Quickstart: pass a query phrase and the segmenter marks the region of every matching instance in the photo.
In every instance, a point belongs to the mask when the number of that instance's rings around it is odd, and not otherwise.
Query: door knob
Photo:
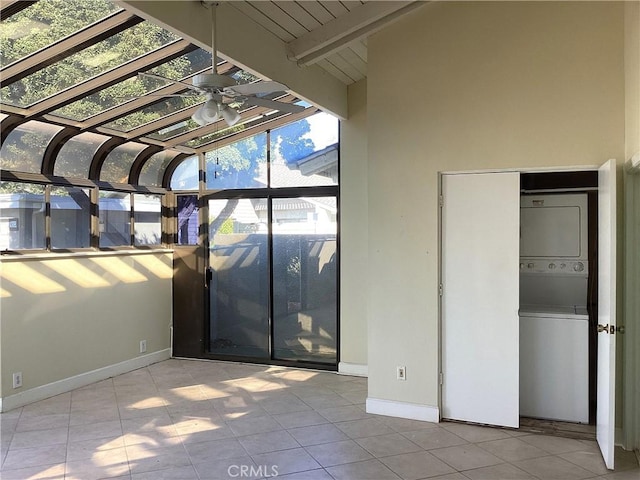
[[[625,326],[623,325],[621,326],[616,326],[615,329],[618,333],[623,334],[625,333]]]

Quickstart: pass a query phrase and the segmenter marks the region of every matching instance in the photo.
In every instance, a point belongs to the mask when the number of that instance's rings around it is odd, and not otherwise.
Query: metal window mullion
[[[267,182],[267,187],[270,188],[271,186],[271,128],[266,131],[266,144],[267,152],[266,150]]]
[[[130,241],[129,246],[135,246],[135,216],[134,193],[129,193],[130,197],[130,216],[129,220],[130,232]]]
[[[272,197],[267,195],[267,241],[268,263],[267,268],[269,289],[268,302],[268,325],[269,329],[268,350],[269,359],[274,361],[274,291],[273,264],[274,260],[273,249],[273,235],[272,222],[273,218],[272,211]]]
[[[44,211],[45,219],[45,227],[44,231],[45,235],[45,248],[47,251],[51,251],[51,208],[50,204],[51,192],[51,185],[45,185],[44,199],[45,201],[45,213]]]
[[[96,187],[92,187],[90,191],[91,210],[90,235],[90,246],[93,248],[98,249],[99,247],[100,231],[99,233],[99,189]]]

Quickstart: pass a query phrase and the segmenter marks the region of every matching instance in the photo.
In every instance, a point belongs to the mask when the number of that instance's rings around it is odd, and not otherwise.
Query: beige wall
[[[563,2],[556,3],[488,2],[436,2],[369,38],[368,51],[369,271],[377,274],[368,291],[369,347],[369,386],[369,397],[434,406],[438,406],[438,175],[440,171],[584,165],[598,165],[610,158],[624,158],[624,8],[621,3]],[[407,381],[395,381],[395,366],[407,365]]]
[[[1,369],[2,379],[0,396],[5,397],[33,388],[139,357],[139,340],[147,340],[147,354],[169,348],[169,328],[172,316],[171,301],[172,253],[102,254],[69,256],[62,254],[45,259],[3,258],[0,266],[1,324]],[[12,389],[12,376],[13,372],[23,372],[23,388]]]
[[[367,197],[367,145],[366,114],[367,90],[366,79],[349,86],[348,92],[349,104],[349,119],[341,121],[340,190],[340,218],[341,222],[340,243],[341,252],[340,305],[340,361],[360,365],[367,365],[367,335],[366,284],[368,280],[367,248],[368,244]]]

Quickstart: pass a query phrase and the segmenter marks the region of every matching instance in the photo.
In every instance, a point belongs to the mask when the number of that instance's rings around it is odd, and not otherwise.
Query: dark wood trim
[[[159,147],[155,146],[149,146],[138,154],[131,167],[128,178],[128,183],[133,185],[137,185],[140,173],[146,161],[152,156],[157,153],[161,152],[163,149]]]
[[[78,134],[78,129],[71,127],[65,127],[52,138],[44,152],[41,170],[41,173],[45,175],[53,175],[55,162],[58,154],[66,142]]]

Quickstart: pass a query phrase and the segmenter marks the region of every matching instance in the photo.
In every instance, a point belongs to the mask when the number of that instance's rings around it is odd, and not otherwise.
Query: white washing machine
[[[588,352],[589,318],[585,307],[530,305],[521,305],[520,312],[520,415],[528,417],[582,423],[589,423],[589,367]]]

